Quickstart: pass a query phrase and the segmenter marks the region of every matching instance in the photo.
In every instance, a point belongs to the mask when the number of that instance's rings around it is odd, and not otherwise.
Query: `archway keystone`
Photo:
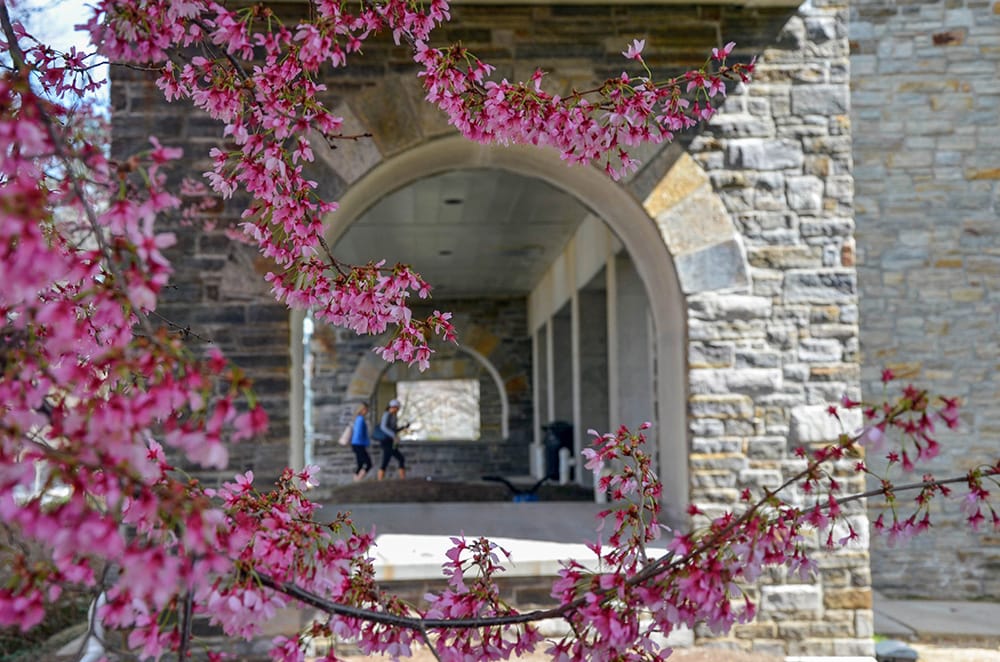
[[[675,262],[682,291],[688,295],[718,290],[745,289],[749,284],[748,265],[740,238],[728,212],[716,193],[707,174],[687,153],[683,153],[647,197],[643,205],[648,214],[654,219]]]

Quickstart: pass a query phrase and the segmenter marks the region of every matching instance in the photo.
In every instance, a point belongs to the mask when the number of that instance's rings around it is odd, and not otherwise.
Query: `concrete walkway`
[[[597,512],[608,507],[589,502],[522,502],[422,503],[382,503],[348,504],[341,507],[345,510],[349,510],[355,523],[363,530],[376,525],[378,534],[405,534],[450,536],[462,533],[467,537],[481,536],[580,544],[597,540]],[[335,506],[329,506],[328,511],[321,514],[331,519],[336,515]]]
[[[995,650],[1000,643],[1000,596],[993,596],[995,601],[971,601],[901,600],[890,599],[876,592],[873,599],[874,624],[876,633],[884,637],[906,641],[970,641],[983,640],[984,645]]]

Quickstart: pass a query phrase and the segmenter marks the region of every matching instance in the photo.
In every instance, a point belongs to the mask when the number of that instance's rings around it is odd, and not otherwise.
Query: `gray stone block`
[[[800,115],[814,114],[827,115],[837,115],[847,113],[850,107],[849,98],[849,91],[847,87],[842,85],[807,85],[792,87],[791,96],[793,113]]]
[[[811,585],[781,585],[777,586],[761,586],[761,600],[759,606],[759,613],[762,618],[780,613],[781,614],[793,613],[803,616],[818,616],[822,611],[822,594],[819,586]]]
[[[730,141],[727,146],[726,155],[727,162],[731,167],[755,170],[779,170],[791,168],[800,168],[804,160],[802,145],[796,141],[787,139],[779,140],[744,139]]]
[[[800,340],[798,352],[798,358],[800,362],[813,363],[840,362],[843,356],[843,346],[839,340],[822,338],[804,338]]]
[[[841,433],[845,432],[850,433],[861,427],[861,414],[858,410],[840,411],[840,420],[830,415],[827,410],[827,405],[804,405],[792,408],[790,423],[790,441],[797,444],[814,443],[826,443],[836,441]]]
[[[800,177],[789,177],[786,181],[787,198],[789,207],[798,211],[819,211],[822,207],[824,184],[818,177],[805,175]]]
[[[787,273],[785,278],[784,299],[785,303],[812,303],[821,304],[844,303],[852,303],[856,300],[857,292],[857,277],[854,270],[838,269],[828,270],[794,270]]]
[[[728,320],[767,318],[771,316],[772,303],[770,298],[746,295],[724,294],[711,294],[713,295],[692,297],[689,301],[689,306],[692,316],[705,319]]]
[[[736,241],[732,240],[676,257],[676,265],[682,290],[688,294],[717,290],[746,288],[749,283],[746,265],[742,250]]]
[[[694,368],[721,367],[732,367],[734,360],[734,346],[730,343],[693,343],[689,346],[688,355],[689,365]]]
[[[769,393],[780,389],[782,378],[781,371],[774,369],[696,369],[690,371],[689,382],[692,393],[738,393],[761,394]]]

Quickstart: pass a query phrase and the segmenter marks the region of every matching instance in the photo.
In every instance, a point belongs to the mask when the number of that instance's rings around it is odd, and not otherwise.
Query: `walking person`
[[[377,480],[383,480],[388,466],[392,458],[396,459],[399,465],[398,472],[400,479],[405,478],[405,458],[399,450],[399,432],[409,426],[407,425],[398,426],[397,415],[401,405],[398,400],[392,399],[388,404],[386,411],[382,415],[380,423],[372,436],[380,442],[382,454],[380,467],[377,474]]]
[[[351,440],[351,446],[356,458],[356,470],[354,476],[354,481],[361,481],[372,468],[372,461],[368,451],[370,441],[366,417],[369,411],[367,403],[362,403],[356,412]]]

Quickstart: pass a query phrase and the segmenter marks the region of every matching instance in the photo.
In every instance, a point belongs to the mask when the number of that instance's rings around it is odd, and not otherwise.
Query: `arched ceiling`
[[[524,296],[536,285],[549,265],[555,260],[588,212],[576,199],[539,179],[499,169],[484,168],[452,171],[423,178],[387,195],[361,215],[334,246],[334,254],[340,259],[356,264],[384,258],[390,264],[401,262],[409,264],[434,288],[435,299],[487,296]]]

